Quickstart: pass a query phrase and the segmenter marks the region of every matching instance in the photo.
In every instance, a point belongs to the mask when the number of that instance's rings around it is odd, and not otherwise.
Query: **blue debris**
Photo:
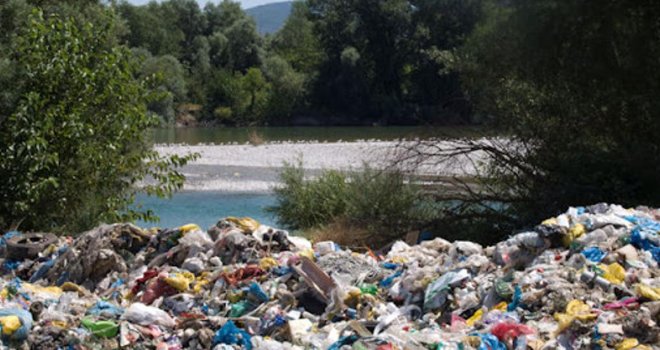
[[[269,296],[268,296],[258,283],[254,282],[252,282],[249,288],[249,293],[254,296],[259,300],[263,302],[266,302],[270,300]]]
[[[250,350],[252,349],[251,336],[244,330],[239,328],[230,320],[225,323],[221,329],[217,331],[213,339],[213,345],[223,344],[234,345],[241,345],[245,349]]]
[[[109,317],[119,317],[124,313],[124,309],[111,303],[104,301],[100,300],[90,308],[86,312],[87,315],[103,315]]]
[[[590,247],[585,249],[580,253],[583,255],[589,260],[595,263],[602,261],[607,254],[607,253],[603,251],[597,247]]]

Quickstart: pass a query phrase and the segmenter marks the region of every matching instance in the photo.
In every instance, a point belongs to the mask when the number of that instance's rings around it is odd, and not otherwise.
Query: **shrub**
[[[173,170],[178,166],[184,165],[190,157],[163,157],[151,148],[147,139],[148,128],[158,125],[159,119],[146,111],[150,96],[146,82],[135,79],[137,67],[132,63],[130,51],[122,47],[108,47],[109,28],[84,24],[73,19],[63,20],[55,16],[44,18],[43,13],[35,11],[24,30],[18,33],[13,47],[20,84],[16,84],[19,98],[0,124],[0,204],[0,229],[9,226],[24,229],[53,230],[57,232],[79,232],[103,221],[109,222],[138,219],[154,219],[150,212],[138,212],[129,208],[137,192],[166,196],[183,185],[183,175]],[[154,181],[139,187],[148,177]]]
[[[419,229],[432,220],[435,212],[432,205],[423,197],[417,186],[406,183],[404,176],[400,172],[379,170],[364,166],[357,171],[343,172],[332,170],[325,171],[315,179],[306,179],[302,163],[295,166],[287,164],[281,174],[282,186],[275,189],[278,204],[268,209],[278,215],[281,223],[293,229],[313,230],[319,235],[329,238],[329,233],[341,231],[366,232],[358,237],[347,237],[337,232],[336,239],[354,243],[368,243],[373,247],[401,237],[411,230]]]

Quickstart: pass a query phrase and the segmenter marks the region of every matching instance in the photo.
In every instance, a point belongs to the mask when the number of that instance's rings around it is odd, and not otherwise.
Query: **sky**
[[[234,0],[240,3],[244,9],[253,7],[269,3],[280,2],[286,0]],[[134,4],[139,5],[146,4],[152,0],[128,0],[128,2]],[[217,3],[222,0],[196,0],[203,7],[208,1],[212,2]]]

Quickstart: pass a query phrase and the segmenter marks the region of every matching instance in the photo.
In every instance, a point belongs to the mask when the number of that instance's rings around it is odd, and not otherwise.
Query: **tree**
[[[167,123],[175,122],[176,106],[186,101],[187,88],[185,78],[185,73],[184,69],[177,59],[169,54],[163,56],[151,57],[145,58],[141,66],[140,75],[143,79],[153,78],[152,90],[159,93],[148,105],[148,110],[158,115]]]
[[[286,60],[296,71],[301,72],[309,76],[315,74],[323,58],[323,54],[317,37],[313,31],[313,22],[309,20],[309,8],[305,2],[299,1],[293,3],[291,13],[282,28],[275,34],[270,43],[271,49],[279,56]]]
[[[158,124],[158,118],[147,113],[146,105],[149,100],[145,81],[138,81],[134,78],[137,73],[129,49],[107,46],[113,28],[96,26],[73,19],[62,19],[55,15],[46,17],[40,12],[34,12],[13,43],[14,59],[24,80],[17,105],[0,128],[0,143],[4,145],[0,152],[0,223],[3,227],[20,225],[21,229],[53,230],[59,232],[78,232],[102,221],[130,220],[135,218],[154,219],[152,213],[128,209],[138,191],[164,196],[183,186],[183,176],[173,168],[183,165],[192,157],[162,157],[147,144],[146,129]]]
[[[568,206],[588,205],[600,202],[618,203],[626,206],[642,204],[656,206],[660,203],[660,188],[657,175],[660,171],[660,101],[656,98],[660,92],[660,40],[660,5],[654,2],[621,1],[615,0],[602,2],[545,0],[541,1],[516,0],[504,5],[495,1],[488,4],[485,17],[457,55],[448,58],[448,64],[455,64],[461,73],[466,89],[478,108],[505,137],[484,141],[466,141],[451,149],[440,149],[429,144],[417,148],[418,152],[435,160],[470,156],[481,163],[476,186],[466,186],[464,196],[443,199],[460,199],[464,205],[452,208],[446,217],[480,221],[489,227],[481,233],[494,232],[532,225],[566,210]],[[452,227],[466,227],[454,221]]]
[[[266,109],[268,113],[268,119],[275,122],[285,122],[304,96],[305,78],[304,74],[296,72],[287,61],[277,56],[265,58],[262,68],[264,75],[272,87],[268,99],[268,103]]]

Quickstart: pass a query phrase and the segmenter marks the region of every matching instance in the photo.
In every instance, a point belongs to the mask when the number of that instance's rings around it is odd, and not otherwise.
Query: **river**
[[[182,169],[187,178],[185,190],[175,194],[170,200],[143,196],[138,197],[137,203],[145,209],[149,209],[162,219],[157,223],[137,223],[143,226],[176,227],[188,223],[195,223],[206,228],[225,216],[250,216],[266,224],[277,225],[277,219],[265,210],[276,203],[271,189],[277,184],[277,175],[284,161],[294,161],[301,156],[310,174],[315,175],[325,168],[345,169],[351,167],[358,167],[372,155],[395,140],[434,137],[451,138],[455,137],[480,135],[479,129],[472,128],[385,127],[265,127],[259,128],[187,128],[154,130],[152,135],[160,153],[202,152],[202,159]],[[255,147],[246,145],[250,132],[256,132],[266,141],[266,145]]]

